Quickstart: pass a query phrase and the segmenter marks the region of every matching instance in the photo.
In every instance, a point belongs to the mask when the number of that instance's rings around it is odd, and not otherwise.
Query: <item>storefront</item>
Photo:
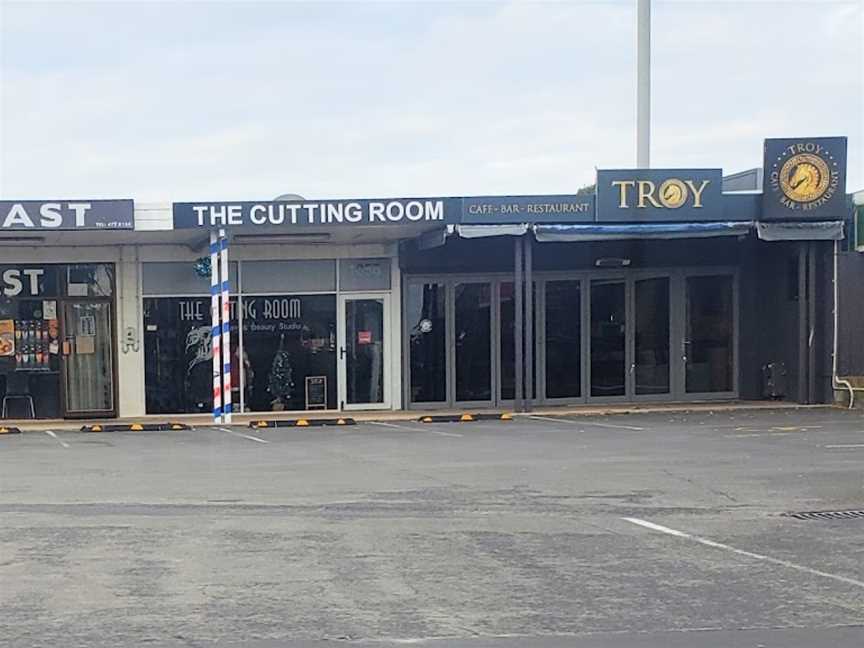
[[[600,171],[592,192],[561,195],[145,204],[117,201],[0,203],[0,385],[4,418],[47,418],[209,415],[213,405],[210,233],[223,228],[230,246],[227,286],[230,296],[230,384],[234,412],[252,414],[293,412],[484,407],[518,409],[559,404],[778,398],[804,403],[832,400],[832,257],[852,212],[844,193],[845,142],[843,138],[767,141],[764,191],[723,193],[720,169],[628,170]],[[765,366],[784,379],[766,389]]]
[[[390,344],[390,302],[393,268],[391,257],[377,258],[239,260],[231,263],[231,331],[232,400],[238,412],[263,412],[381,408],[391,407]],[[146,408],[148,414],[205,413],[212,409],[212,372],[209,268],[203,258],[184,262],[146,262],[142,263]],[[247,251],[237,245],[240,256]]]

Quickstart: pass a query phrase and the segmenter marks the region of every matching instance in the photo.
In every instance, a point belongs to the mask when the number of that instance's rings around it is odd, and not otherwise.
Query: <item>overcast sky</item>
[[[131,197],[137,200],[268,199],[289,191],[310,198],[496,194],[569,193],[593,181],[595,169],[635,166],[635,0],[582,2],[344,3],[319,2],[23,3],[0,1],[0,198]],[[764,137],[845,135],[849,137],[848,191],[864,189],[864,8],[862,0],[740,1],[655,0],[653,12],[653,167],[722,167],[727,173],[760,165]]]

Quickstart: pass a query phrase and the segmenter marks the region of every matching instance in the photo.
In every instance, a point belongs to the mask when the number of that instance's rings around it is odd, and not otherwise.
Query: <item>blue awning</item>
[[[541,242],[590,241],[637,239],[664,239],[697,238],[725,236],[745,236],[754,226],[754,222],[750,221],[735,222],[666,223],[614,224],[600,224],[534,225],[535,237]]]

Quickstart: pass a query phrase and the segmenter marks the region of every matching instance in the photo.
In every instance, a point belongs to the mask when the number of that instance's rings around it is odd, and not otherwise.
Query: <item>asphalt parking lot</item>
[[[864,510],[864,414],[835,409],[804,410],[642,414],[585,418],[541,417],[453,424],[370,423],[347,427],[267,429],[207,428],[185,431],[101,433],[29,432],[0,439],[0,646],[200,646],[401,645],[418,641],[431,646],[682,646],[864,646],[864,518],[798,520],[783,512]]]

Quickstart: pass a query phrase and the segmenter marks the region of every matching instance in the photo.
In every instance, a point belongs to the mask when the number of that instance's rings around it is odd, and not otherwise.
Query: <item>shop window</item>
[[[442,283],[426,283],[422,284],[408,284],[405,316],[408,328],[410,367],[410,402],[417,403],[443,402],[447,400],[446,390],[446,327],[445,304],[446,286]]]
[[[208,255],[195,261],[177,262],[156,262],[143,264],[143,291],[145,295],[152,296],[162,295],[183,296],[209,295],[211,279],[210,272],[210,260]],[[232,292],[236,292],[238,284],[237,279],[238,275],[236,262],[230,262],[229,267],[229,278]]]
[[[148,414],[193,413],[211,412],[212,408],[212,355],[210,298],[189,297],[185,298],[144,298],[144,338],[146,410]],[[232,385],[236,388],[231,400],[239,403],[239,362],[237,357],[238,337],[236,300],[232,300],[231,342],[232,358]]]
[[[390,259],[342,259],[339,264],[339,285],[341,291],[368,291],[389,290],[391,286],[390,270],[391,266]]]
[[[112,264],[77,264],[65,266],[64,271],[65,294],[70,297],[109,297],[113,296],[114,268]]]
[[[287,292],[298,293],[321,292],[334,292],[336,288],[336,265],[334,260],[293,260],[289,261],[244,261],[242,265],[243,294],[278,294]]]
[[[247,411],[307,410],[307,377],[320,389],[323,383],[327,409],[336,409],[336,295],[273,295],[243,298],[243,342],[246,365],[245,403]],[[321,406],[318,401],[308,406]]]

